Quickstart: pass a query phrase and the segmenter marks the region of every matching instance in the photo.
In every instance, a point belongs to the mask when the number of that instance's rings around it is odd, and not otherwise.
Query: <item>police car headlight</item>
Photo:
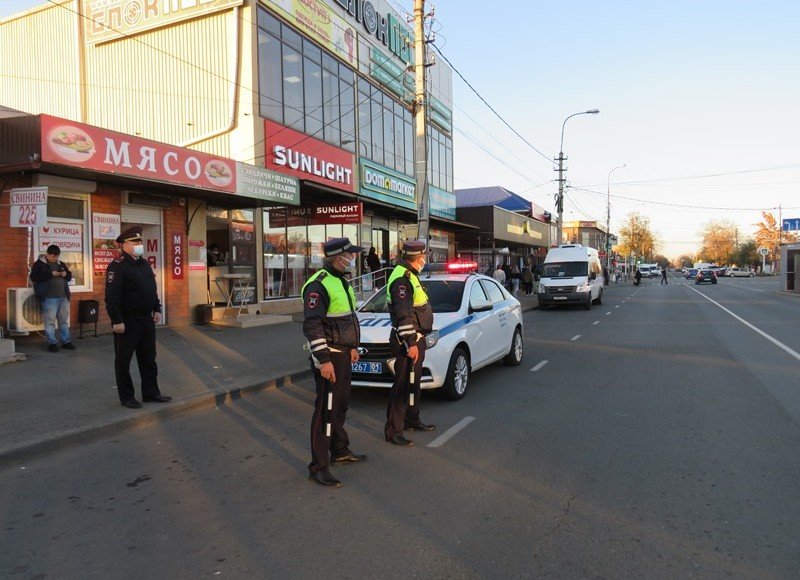
[[[429,349],[433,347],[438,343],[439,337],[439,331],[435,330],[426,336],[426,348]]]

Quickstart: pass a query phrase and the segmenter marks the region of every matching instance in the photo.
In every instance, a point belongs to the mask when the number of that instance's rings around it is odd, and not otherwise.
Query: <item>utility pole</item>
[[[418,209],[418,239],[428,243],[429,233],[429,195],[427,179],[427,142],[426,119],[426,43],[424,31],[424,0],[414,0],[414,25],[415,90],[414,109],[415,143],[414,151],[415,159],[415,187]]]
[[[563,164],[565,159],[563,151],[560,151],[556,160],[558,161],[558,192],[556,200],[557,220],[558,224],[557,231],[556,246],[561,245],[563,236],[563,217],[564,185],[564,168]],[[562,129],[562,142],[563,140],[563,127]]]

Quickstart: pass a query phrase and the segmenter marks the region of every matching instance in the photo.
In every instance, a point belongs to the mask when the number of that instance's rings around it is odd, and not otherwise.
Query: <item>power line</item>
[[[518,132],[494,109],[466,79],[458,69],[446,57],[435,43],[430,44],[436,51],[459,77],[486,106],[520,139],[541,156],[549,162],[552,166],[553,160],[542,152],[532,144]]]

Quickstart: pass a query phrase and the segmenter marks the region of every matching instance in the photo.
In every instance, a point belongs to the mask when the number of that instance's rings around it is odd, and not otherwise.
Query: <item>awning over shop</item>
[[[258,207],[268,205],[299,205],[299,183],[297,178],[252,165],[196,151],[46,115],[0,118],[0,173],[38,172],[86,180],[107,182],[174,195],[199,198],[224,207]]]

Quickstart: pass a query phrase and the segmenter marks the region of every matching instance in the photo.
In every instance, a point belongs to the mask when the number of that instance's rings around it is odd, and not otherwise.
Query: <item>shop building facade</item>
[[[516,194],[499,186],[478,188],[460,189],[455,191],[457,203],[457,220],[476,226],[474,231],[460,231],[456,236],[458,257],[475,261],[481,272],[489,272],[499,265],[534,268],[543,261],[549,247],[556,241],[555,225],[549,223],[550,215],[547,211]]]
[[[164,323],[180,325],[191,321],[189,298],[196,263],[207,265],[201,247],[190,239],[192,208],[202,204],[241,206],[297,198],[297,181],[262,168],[249,168],[246,177],[235,161],[47,115],[19,115],[0,118],[0,233],[6,258],[0,266],[4,292],[0,299],[0,315],[11,331],[27,332],[26,322],[16,310],[16,300],[23,300],[30,295],[28,268],[52,243],[61,247],[61,258],[74,274],[70,289],[75,301],[90,300],[98,301],[100,328],[111,326],[102,307],[106,267],[119,254],[114,239],[127,227],[141,224],[143,231],[144,258],[151,264],[156,278],[158,293],[164,307]],[[196,280],[207,296],[206,276]],[[74,323],[79,310],[73,306],[72,313]]]
[[[412,33],[405,20],[384,0],[355,3],[336,0],[218,0],[188,3],[153,3],[140,18],[125,12],[126,0],[75,0],[38,8],[0,22],[0,48],[4,53],[1,72],[21,80],[0,87],[0,104],[39,114],[46,114],[238,162],[242,174],[265,169],[293,180],[298,195],[285,201],[247,198],[237,191],[225,198],[186,197],[186,238],[190,261],[188,306],[221,300],[211,280],[223,273],[251,275],[250,303],[298,296],[304,280],[322,265],[322,244],[332,237],[347,236],[363,248],[374,247],[385,266],[391,264],[403,239],[416,238],[418,197],[414,176]],[[428,179],[431,213],[431,246],[436,260],[445,260],[455,252],[456,212],[453,192],[452,73],[445,65],[428,67]],[[221,258],[208,259],[210,246],[219,246]],[[161,192],[176,202],[168,184]]]

